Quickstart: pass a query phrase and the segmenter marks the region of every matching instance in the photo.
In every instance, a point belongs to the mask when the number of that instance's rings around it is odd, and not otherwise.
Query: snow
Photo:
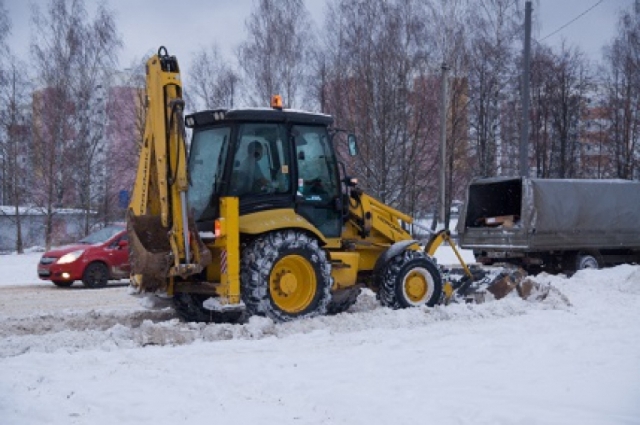
[[[24,215],[46,215],[47,211],[45,207],[25,206],[19,206],[19,214]],[[51,213],[58,214],[84,214],[85,210],[80,209],[64,208],[54,208]],[[8,206],[0,205],[0,215],[4,215],[11,216],[15,215],[15,206]],[[90,211],[90,214],[97,214],[97,211]]]
[[[98,290],[62,289],[37,279],[35,272],[40,253],[0,256],[0,425],[27,424],[164,424],[187,423],[292,424],[640,424],[640,266],[624,265],[609,269],[577,272],[572,278],[542,274],[533,279],[554,286],[571,301],[569,306],[556,293],[542,302],[526,302],[514,296],[482,304],[453,305],[395,311],[379,307],[372,292],[365,291],[349,313],[282,324],[255,317],[246,325],[182,323],[168,309],[146,310],[121,285]],[[439,263],[447,264],[450,253],[438,252]]]

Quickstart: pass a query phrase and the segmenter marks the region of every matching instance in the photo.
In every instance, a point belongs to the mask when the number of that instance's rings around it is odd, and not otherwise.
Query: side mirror
[[[347,139],[348,141],[348,147],[349,155],[351,156],[355,156],[358,154],[357,141],[356,136],[353,134],[349,134]]]
[[[123,248],[128,247],[128,241],[126,240],[119,240],[117,244],[117,245],[119,248]]]

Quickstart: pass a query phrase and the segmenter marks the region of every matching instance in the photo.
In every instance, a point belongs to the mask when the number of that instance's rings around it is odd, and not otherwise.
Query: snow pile
[[[635,326],[640,310],[640,266],[620,266],[612,269],[579,272],[570,278],[543,274],[533,277],[536,282],[556,288],[541,302],[525,301],[512,294],[498,301],[393,311],[379,306],[373,293],[365,291],[348,313],[281,324],[257,316],[244,325],[187,323],[178,321],[171,310],[142,310],[139,306],[118,300],[127,290],[121,286],[95,291],[32,286],[42,292],[39,314],[0,312],[0,424],[163,424],[209,422],[312,424],[413,424],[423,422],[442,424],[639,424],[640,418],[640,327]],[[50,309],[51,293],[72,298],[93,296],[96,300],[91,308]],[[30,288],[0,286],[0,297]],[[560,296],[564,295],[572,302],[570,307]]]
[[[320,331],[334,334],[356,332],[372,329],[409,329],[446,321],[469,321],[526,314],[530,309],[568,309],[567,305],[552,296],[542,302],[528,302],[514,296],[499,302],[495,301],[482,304],[455,304],[448,306],[425,307],[395,311],[380,306],[372,292],[365,289],[351,311],[334,316],[324,316],[275,325],[269,318],[253,317],[245,324],[222,324],[184,323],[179,321],[172,310],[168,309],[130,312],[118,310],[70,312],[21,317],[4,317],[0,333],[4,341],[0,348],[0,358],[14,356],[29,352],[55,352],[59,350],[70,353],[81,350],[98,349],[108,351],[125,347],[130,348],[152,345],[171,346],[188,344],[198,341],[215,341],[237,339],[260,339],[272,337],[281,338]]]

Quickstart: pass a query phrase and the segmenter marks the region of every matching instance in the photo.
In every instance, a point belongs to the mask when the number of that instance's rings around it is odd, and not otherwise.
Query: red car
[[[38,265],[38,276],[43,280],[49,280],[59,287],[69,287],[77,280],[81,280],[85,286],[92,288],[104,287],[109,280],[116,280],[129,277],[130,269],[128,250],[128,240],[126,230],[124,225],[119,224],[106,227],[82,239],[78,243],[60,247],[44,253]]]

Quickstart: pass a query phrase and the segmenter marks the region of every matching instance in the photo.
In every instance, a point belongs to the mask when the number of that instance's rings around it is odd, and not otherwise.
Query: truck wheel
[[[52,281],[53,284],[59,287],[69,287],[75,282],[73,281],[63,281],[56,280]]]
[[[99,262],[91,263],[86,267],[82,277],[82,281],[85,286],[91,288],[100,288],[106,286],[109,278],[109,271],[107,267],[104,263]]]
[[[439,271],[432,261],[422,252],[407,250],[391,259],[383,269],[380,276],[381,285],[378,294],[378,298],[383,306],[395,309],[426,305],[433,306],[440,300],[442,292],[442,281]]]
[[[600,264],[596,256],[591,254],[584,253],[580,253],[576,255],[575,270],[592,269],[599,269],[601,265]]]
[[[288,230],[268,233],[252,241],[242,253],[241,274],[241,294],[248,314],[266,316],[277,322],[283,322],[298,318],[319,316],[326,313],[328,304],[331,298],[330,292],[332,284],[331,267],[326,254],[320,247],[317,240],[300,231]]]

